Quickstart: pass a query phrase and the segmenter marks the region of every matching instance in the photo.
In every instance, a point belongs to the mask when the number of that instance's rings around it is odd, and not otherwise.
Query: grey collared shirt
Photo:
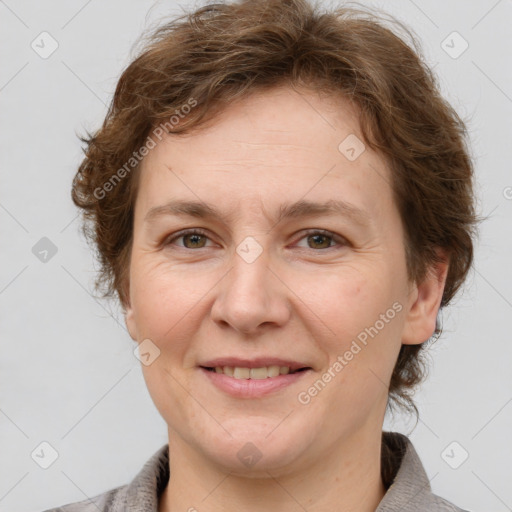
[[[383,432],[382,441],[396,456],[394,465],[391,470],[394,477],[386,493],[375,512],[430,512],[434,511],[451,512],[467,512],[444,499],[433,494],[427,475],[417,453],[409,439],[401,433]],[[89,499],[65,505],[44,512],[158,512],[158,499],[169,481],[169,458],[168,445],[164,445],[148,460],[140,471],[129,484],[115,488]]]

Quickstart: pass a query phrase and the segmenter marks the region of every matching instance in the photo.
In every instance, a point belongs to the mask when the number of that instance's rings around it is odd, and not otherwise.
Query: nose
[[[253,261],[245,258],[242,252],[235,252],[232,258],[230,270],[217,286],[218,293],[212,306],[211,315],[213,320],[224,328],[228,326],[241,333],[248,335],[255,335],[261,333],[264,329],[278,326],[282,327],[287,323],[291,315],[291,306],[288,295],[289,291],[278,272],[270,267],[271,263],[268,257],[268,251],[264,251]]]

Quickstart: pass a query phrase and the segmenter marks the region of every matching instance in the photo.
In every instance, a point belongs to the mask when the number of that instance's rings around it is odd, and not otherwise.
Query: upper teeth
[[[290,367],[273,365],[273,366],[256,368],[236,367],[231,367],[227,366],[221,367],[215,367],[216,373],[221,373],[239,379],[265,379],[269,377],[275,377],[281,374],[284,375],[290,373]]]

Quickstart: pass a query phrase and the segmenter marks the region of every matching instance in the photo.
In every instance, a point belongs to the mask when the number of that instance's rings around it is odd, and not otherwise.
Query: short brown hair
[[[160,26],[150,35],[139,55],[122,73],[103,126],[95,134],[80,138],[86,145],[85,156],[73,181],[72,199],[84,214],[84,233],[96,248],[101,267],[95,287],[102,288],[104,297],[118,296],[123,307],[128,304],[128,280],[139,163],[134,160],[134,153],[148,142],[152,130],[163,123],[175,134],[199,128],[234,101],[255,92],[281,85],[299,86],[328,94],[340,94],[358,106],[364,143],[381,154],[392,170],[392,187],[405,230],[405,248],[409,280],[419,282],[437,259],[436,248],[443,248],[451,259],[441,307],[448,304],[465,279],[473,259],[473,233],[475,222],[472,164],[466,143],[467,128],[455,111],[441,96],[436,78],[421,57],[420,46],[411,31],[396,19],[391,21],[411,39],[412,46],[386,26],[385,20],[374,13],[341,6],[329,13],[306,0],[244,0],[235,3],[206,5]],[[388,406],[392,410],[393,402],[418,415],[412,396],[414,389],[424,378],[427,366],[423,357],[424,345],[402,345],[389,387]],[[181,115],[184,105],[191,104],[191,99],[196,103],[186,116]],[[435,336],[436,340],[442,329],[436,324]],[[132,159],[134,173],[125,165]],[[179,123],[168,122],[174,116]]]

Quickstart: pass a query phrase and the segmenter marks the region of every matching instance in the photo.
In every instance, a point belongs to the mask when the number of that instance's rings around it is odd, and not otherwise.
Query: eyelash
[[[320,235],[329,238],[340,246],[346,246],[351,244],[346,239],[330,231],[318,229],[312,229],[306,231],[299,241],[309,236]],[[171,245],[174,241],[189,235],[195,234],[203,236],[209,239],[207,232],[199,228],[193,228],[176,233],[166,240],[163,245]],[[336,248],[334,245],[323,249],[316,250],[316,252],[321,251],[325,251]],[[179,246],[181,249],[194,250],[183,246]],[[196,249],[197,250],[206,248],[204,246]]]

